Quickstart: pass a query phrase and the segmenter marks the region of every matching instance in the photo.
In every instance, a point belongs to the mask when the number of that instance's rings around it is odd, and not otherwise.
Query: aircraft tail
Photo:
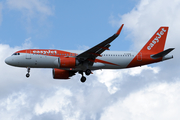
[[[155,54],[162,52],[164,49],[165,44],[168,31],[168,27],[160,27],[157,31],[150,39],[146,44],[141,50],[140,52],[142,53],[146,53]]]
[[[168,31],[168,27],[160,27],[156,32],[145,45],[134,58],[127,67],[127,68],[132,67],[144,65],[157,62],[164,60],[170,59],[174,57],[171,55],[166,55],[171,52],[174,48],[170,48],[166,50],[164,50],[164,48],[165,44]]]

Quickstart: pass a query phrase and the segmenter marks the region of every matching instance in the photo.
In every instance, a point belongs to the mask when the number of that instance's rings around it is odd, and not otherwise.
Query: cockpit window
[[[20,53],[15,53],[12,55],[20,55]]]

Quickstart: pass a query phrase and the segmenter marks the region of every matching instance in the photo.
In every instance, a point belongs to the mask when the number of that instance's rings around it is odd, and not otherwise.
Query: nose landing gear
[[[30,73],[29,75],[30,71],[30,68],[28,66],[27,71],[28,73],[26,75],[27,78],[30,77]]]
[[[83,72],[84,71],[79,71],[79,75],[80,73],[82,75],[81,79],[80,79],[83,84],[86,80],[86,77],[84,77]]]

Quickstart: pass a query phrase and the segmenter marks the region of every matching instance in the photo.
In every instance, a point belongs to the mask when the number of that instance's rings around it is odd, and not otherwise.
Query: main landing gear
[[[85,73],[87,76],[91,74],[91,70],[89,69],[88,68],[85,72]]]
[[[30,77],[30,73],[29,75],[30,71],[30,68],[28,66],[27,71],[28,73],[26,75],[27,78]]]
[[[82,71],[80,72],[79,72],[82,76],[80,80],[81,80],[82,84],[83,83],[86,81],[86,77],[83,75],[83,71]],[[88,68],[85,72],[85,73],[87,76],[91,74],[91,70],[89,69]]]
[[[81,82],[84,83],[86,81],[86,77],[82,76],[81,78]]]

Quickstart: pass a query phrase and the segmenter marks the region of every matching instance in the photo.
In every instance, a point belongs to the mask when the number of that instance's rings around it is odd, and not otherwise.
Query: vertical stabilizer
[[[168,31],[168,27],[160,27],[157,31],[150,39],[145,45],[134,58],[127,67],[127,68],[131,67],[140,66],[148,64],[157,62],[161,61],[163,56],[161,57],[156,57],[163,54],[166,54],[164,53],[168,51],[163,52],[161,52],[165,50],[164,49],[165,44]],[[158,59],[154,59],[150,56],[153,55],[154,55],[157,54],[155,57],[159,58]]]
[[[165,44],[168,31],[168,27],[160,27],[157,31],[146,44],[141,50],[140,52],[143,53],[148,53],[155,54],[163,51],[164,49]]]

